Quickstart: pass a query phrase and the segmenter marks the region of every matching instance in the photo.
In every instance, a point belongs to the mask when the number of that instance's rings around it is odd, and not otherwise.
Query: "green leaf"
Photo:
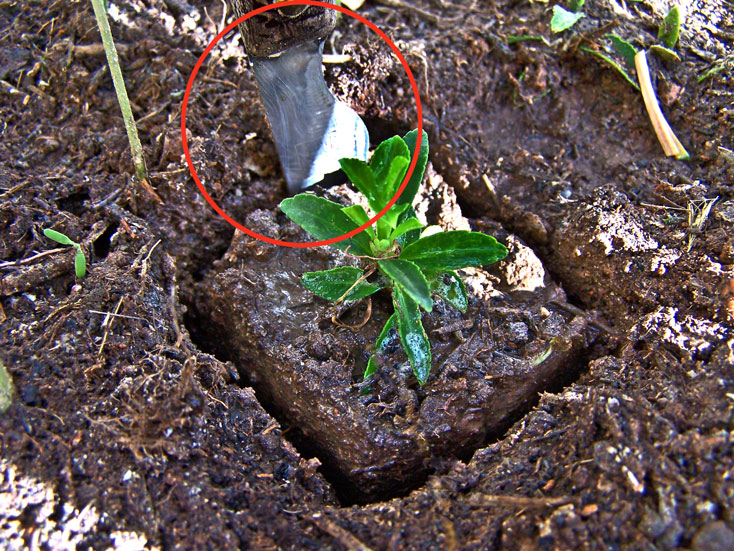
[[[398,136],[394,136],[379,144],[372,157],[369,164],[376,181],[383,181],[394,159],[398,157],[403,157],[410,160],[410,151],[404,140]]]
[[[396,228],[392,233],[389,238],[390,241],[395,241],[401,236],[410,231],[419,230],[423,228],[423,224],[416,218],[408,218],[408,219],[398,224]]]
[[[398,243],[401,248],[406,246],[416,241],[420,238],[421,230],[412,230],[397,238]],[[416,210],[411,206],[398,217],[398,226],[409,219],[417,219]]]
[[[309,194],[300,194],[290,198],[283,200],[280,205],[281,210],[290,218],[317,240],[325,240],[340,236],[359,227],[342,210],[342,206],[326,199]],[[369,245],[370,237],[363,231],[351,237],[331,245],[342,250],[349,248],[350,253],[358,255],[370,255],[371,251]]]
[[[378,189],[374,174],[367,163],[359,159],[353,158],[342,158],[339,162],[342,169],[348,178],[355,186],[368,200],[371,204],[378,199]]]
[[[431,292],[440,296],[446,301],[462,313],[466,312],[468,305],[468,301],[465,284],[460,276],[451,270],[447,272],[441,272],[427,276],[427,278]]]
[[[672,49],[674,48],[679,38],[680,30],[680,12],[678,6],[673,6],[664,19],[659,29],[658,38],[667,48]]]
[[[429,142],[427,133],[423,130],[421,138],[421,143],[415,168],[408,183],[397,201],[397,204],[412,204],[413,201],[423,179],[428,159],[429,151]],[[410,160],[412,163],[412,158],[415,153],[417,138],[417,128],[407,133],[404,137],[404,141],[408,148],[410,153]]]
[[[648,49],[657,55],[662,59],[670,62],[675,61],[680,62],[681,60],[677,53],[672,50],[659,45],[653,45]]]
[[[557,5],[553,9],[553,14],[551,22],[551,29],[553,33],[560,33],[574,26],[580,19],[584,17],[584,13],[575,13],[565,9]]]
[[[425,310],[429,312],[432,310],[433,303],[426,278],[416,264],[406,260],[396,259],[388,259],[378,261],[378,265],[383,272],[394,281],[396,288],[399,288],[411,297],[418,304]]]
[[[583,7],[585,3],[585,0],[570,0],[569,5],[570,10],[573,12],[579,12]]]
[[[76,245],[76,243],[64,234],[54,230],[50,229],[44,229],[43,232],[46,237],[60,244],[65,245]]]
[[[370,218],[362,206],[357,204],[347,207],[343,207],[342,210],[358,227],[366,223],[368,223]],[[368,226],[364,231],[367,232],[371,240],[374,240],[375,236],[372,226]]]
[[[377,221],[378,235],[382,238],[387,239],[392,232],[397,226],[401,214],[411,206],[407,204],[395,204]]]
[[[410,160],[405,157],[397,157],[393,159],[388,171],[384,174],[384,179],[380,180],[379,188],[382,193],[379,198],[378,212],[388,204],[399,188],[406,173]],[[391,210],[395,209],[401,205],[396,201]]]
[[[397,314],[393,313],[388,319],[384,325],[375,343],[373,351],[368,361],[368,363],[363,376],[365,379],[377,371],[377,364],[375,359],[378,354],[384,352],[387,343],[390,330],[396,327],[397,323]]]
[[[374,176],[377,186],[376,198],[380,208],[375,209],[375,206],[370,206],[377,212],[383,208],[395,193],[397,188],[393,187],[393,182],[388,179],[394,180],[398,171],[402,168],[403,172],[410,160],[410,152],[406,144],[401,137],[395,136],[382,142],[375,151],[370,161],[369,166]],[[400,157],[408,161],[404,166],[399,163],[394,165],[394,161]],[[401,180],[397,180],[399,185]]]
[[[497,242],[495,238],[481,233],[458,230],[429,235],[405,247],[400,255],[400,259],[409,260],[415,263],[420,269],[430,271],[444,271],[489,264],[505,258],[507,251],[505,246]]]
[[[418,305],[401,287],[397,286],[394,290],[393,297],[394,306],[397,316],[398,333],[403,347],[411,364],[414,373],[421,385],[425,384],[431,370],[431,352],[430,343],[421,322],[421,314]]]
[[[602,53],[584,46],[580,46],[579,49],[584,52],[589,53],[599,58],[616,70],[626,81],[630,84],[638,91],[640,91],[639,85],[635,81],[618,63],[609,57]]]
[[[83,278],[86,274],[86,259],[84,254],[80,246],[76,245],[77,250],[75,257],[75,273],[78,278]]]
[[[614,50],[622,57],[629,68],[635,68],[635,58],[637,51],[634,46],[620,37],[614,34],[606,34],[605,37],[611,39]]]
[[[348,265],[330,270],[304,273],[301,279],[302,284],[310,291],[324,299],[334,301],[341,299],[348,301],[357,300],[368,296],[378,291],[381,287],[363,280],[359,281],[364,274],[363,270]],[[349,290],[349,294],[345,295]]]

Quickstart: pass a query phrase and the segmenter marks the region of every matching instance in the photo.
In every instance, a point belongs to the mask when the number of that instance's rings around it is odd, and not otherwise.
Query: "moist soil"
[[[719,550],[734,548],[734,334],[734,120],[734,19],[725,0],[691,2],[676,50],[680,62],[648,57],[663,112],[692,157],[686,162],[664,157],[638,92],[609,66],[579,48],[605,48],[612,32],[641,48],[653,45],[667,4],[599,1],[584,6],[585,17],[570,32],[552,34],[550,7],[542,3],[367,0],[359,12],[387,32],[404,54],[418,85],[431,149],[429,171],[418,209],[427,222],[493,234],[511,250],[506,261],[465,273],[471,304],[464,315],[440,303],[424,320],[436,355],[430,379],[419,388],[394,337],[374,379],[362,384],[360,374],[390,305],[385,295],[340,311],[298,286],[300,272],[356,261],[330,249],[285,249],[252,239],[223,222],[198,192],[183,159],[180,120],[182,94],[197,58],[227,19],[220,1],[134,0],[109,5],[112,27],[150,173],[145,183],[134,180],[127,139],[89,2],[0,2],[0,229],[0,357],[16,388],[8,412],[1,414],[0,541],[6,549],[666,549]],[[302,242],[308,238],[277,210],[286,190],[262,106],[237,36],[229,34],[203,66],[189,102],[187,138],[193,162],[208,192],[233,218],[266,235]],[[331,90],[364,117],[374,143],[416,127],[416,107],[404,69],[370,30],[343,16],[324,50],[350,59],[326,66]],[[74,252],[43,237],[50,226],[82,244],[89,266],[83,280],[74,276]],[[319,191],[341,201],[351,193],[343,186]]]

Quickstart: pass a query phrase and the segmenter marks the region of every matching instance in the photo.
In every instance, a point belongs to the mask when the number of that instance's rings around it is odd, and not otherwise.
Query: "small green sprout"
[[[674,48],[679,38],[680,30],[680,10],[678,6],[673,6],[664,19],[659,29],[657,38],[662,42],[664,46],[670,50]]]
[[[75,263],[74,261],[75,269],[75,273],[78,278],[83,278],[86,274],[86,259],[80,244],[72,240],[66,235],[51,229],[44,229],[43,232],[46,237],[60,244],[72,246],[76,248]]]
[[[582,12],[569,11],[560,6],[557,5],[553,7],[553,14],[551,22],[551,29],[553,33],[559,33],[571,28],[582,18],[585,16]]]
[[[0,413],[5,413],[12,403],[14,392],[14,386],[11,377],[1,359],[0,361]]]
[[[424,231],[411,205],[422,180],[428,157],[428,138],[424,131],[414,172],[397,200],[375,224],[348,239],[332,244],[363,262],[363,267],[344,266],[324,271],[304,273],[301,280],[304,286],[318,296],[335,302],[352,301],[367,297],[382,289],[387,289],[392,295],[394,312],[387,320],[378,337],[364,374],[366,378],[377,370],[376,356],[384,350],[391,330],[395,328],[416,377],[422,386],[428,378],[431,367],[431,346],[421,322],[421,309],[429,313],[433,307],[433,295],[437,295],[462,312],[466,311],[468,304],[465,286],[455,270],[490,264],[506,257],[508,250],[493,237],[478,232],[462,231]],[[391,201],[402,183],[412,158],[416,153],[417,131],[413,130],[403,138],[396,136],[381,143],[375,151],[369,164],[357,159],[342,159],[339,164],[353,184],[365,197],[372,212],[377,214]],[[280,206],[283,212],[316,239],[323,240],[343,235],[368,222],[372,216],[360,205],[345,207],[321,197],[303,193],[283,201]]]

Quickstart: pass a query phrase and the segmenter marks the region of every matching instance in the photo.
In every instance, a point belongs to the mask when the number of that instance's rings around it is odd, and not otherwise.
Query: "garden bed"
[[[421,389],[407,373],[400,348],[385,357],[364,396],[359,376],[388,302],[376,294],[369,321],[359,333],[332,325],[330,305],[301,290],[296,280],[302,270],[331,266],[340,256],[327,250],[295,251],[272,247],[236,233],[202,200],[183,162],[179,118],[183,91],[197,58],[221,26],[222,3],[197,0],[111,2],[112,26],[151,176],[145,185],[135,181],[124,130],[89,2],[0,2],[0,359],[14,382],[13,403],[0,417],[0,538],[10,549],[437,549],[729,549],[734,532],[734,486],[731,479],[734,360],[734,220],[731,59],[734,24],[730,8],[721,0],[701,0],[688,10],[674,63],[648,56],[663,112],[692,157],[688,163],[663,156],[639,94],[615,70],[578,47],[605,48],[610,31],[641,48],[654,44],[667,4],[600,2],[584,5],[585,17],[566,33],[551,33],[549,7],[541,3],[368,0],[359,11],[395,39],[418,81],[432,153],[427,218],[495,235],[511,248],[508,260],[468,275],[473,303],[466,315],[439,308],[425,320],[437,356],[430,379]],[[192,159],[208,190],[231,216],[276,235],[307,239],[276,210],[286,191],[264,114],[238,40],[231,36],[206,63],[194,89],[187,117]],[[325,51],[351,54],[351,61],[326,68],[332,89],[364,115],[374,143],[416,127],[415,107],[403,69],[368,30],[343,17]],[[51,226],[82,245],[89,267],[85,279],[74,276],[74,252],[43,237]],[[367,317],[358,305],[339,318],[351,326]],[[269,297],[281,296],[279,313]]]

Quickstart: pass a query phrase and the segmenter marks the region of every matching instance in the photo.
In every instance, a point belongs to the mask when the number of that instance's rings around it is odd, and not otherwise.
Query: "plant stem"
[[[105,0],[91,0],[102,40],[114,86],[122,114],[128,137],[137,179],[141,182],[147,178],[147,174],[143,152],[138,136],[134,118],[121,71],[117,53],[112,36],[105,7]]]

